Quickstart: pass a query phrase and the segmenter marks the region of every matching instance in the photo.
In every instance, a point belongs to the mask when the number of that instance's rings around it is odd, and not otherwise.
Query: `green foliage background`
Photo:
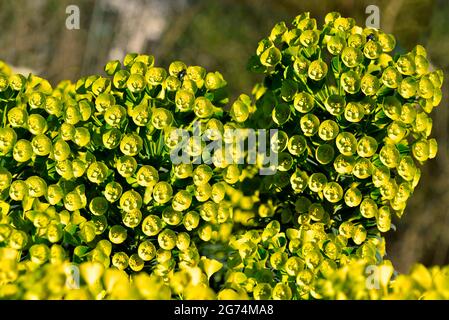
[[[244,71],[248,58],[253,54],[258,40],[268,33],[276,21],[289,21],[300,12],[310,11],[313,16],[321,20],[327,12],[336,10],[347,16],[353,16],[360,25],[366,20],[365,7],[371,4],[379,6],[381,13],[381,27],[385,32],[392,33],[396,36],[400,50],[409,51],[417,43],[426,46],[432,65],[449,72],[449,19],[449,2],[444,0],[329,0],[323,1],[285,0],[169,0],[162,1],[142,0],[130,1],[123,7],[149,8],[156,3],[164,3],[164,16],[158,17],[166,22],[160,35],[144,42],[141,47],[142,51],[154,54],[159,64],[166,65],[171,61],[181,59],[189,64],[199,64],[211,70],[220,70],[230,85],[231,95],[235,97],[242,92],[250,92],[252,85],[261,79],[256,75]],[[48,79],[54,84],[64,79],[75,80],[82,76],[101,72],[102,64],[109,59],[112,47],[130,48],[127,40],[119,38],[120,16],[123,12],[110,10],[106,0],[0,0],[0,57],[8,63],[30,70]],[[449,193],[448,115],[447,101],[448,82],[443,87],[444,98],[441,105],[434,113],[434,135],[440,146],[438,157],[424,166],[422,179],[401,221],[395,221],[398,231],[389,231],[387,253],[399,271],[406,272],[415,261],[429,265],[449,263]],[[70,4],[78,5],[81,10],[81,29],[72,31],[65,28],[66,8]],[[148,22],[143,15],[136,14],[134,20],[127,23],[129,33],[142,33],[142,27]]]

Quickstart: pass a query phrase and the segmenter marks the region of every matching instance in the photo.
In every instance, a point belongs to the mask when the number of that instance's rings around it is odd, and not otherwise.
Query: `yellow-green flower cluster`
[[[176,128],[192,133],[195,122],[205,130],[209,128],[223,131],[224,127],[233,125],[221,107],[226,103],[226,82],[219,72],[208,72],[200,66],[188,66],[179,61],[174,62],[166,69],[154,66],[154,57],[145,55],[128,54],[123,62],[111,61],[105,67],[106,76],[92,76],[81,79],[75,84],[63,82],[53,89],[46,80],[33,76],[28,78],[3,72],[4,85],[1,106],[3,122],[0,131],[0,177],[1,203],[4,207],[0,223],[0,247],[18,250],[19,258],[33,265],[30,269],[56,262],[100,263],[103,268],[111,267],[131,274],[142,271],[166,279],[176,277],[183,280],[174,291],[177,296],[195,296],[187,287],[208,285],[208,277],[223,266],[219,261],[202,257],[203,243],[225,243],[231,235],[233,226],[233,205],[239,200],[234,195],[242,174],[240,166],[215,158],[208,164],[193,161],[199,155],[191,151],[189,162],[176,164],[171,162],[171,152],[181,141]],[[193,141],[191,150],[202,153],[204,146]]]
[[[441,70],[430,71],[426,50],[418,45],[410,52],[392,55],[396,42],[394,37],[379,30],[357,26],[354,20],[334,12],[326,15],[323,27],[319,28],[316,20],[307,13],[297,16],[290,27],[283,22],[275,25],[269,36],[259,42],[256,54],[251,60],[251,69],[265,75],[264,82],[255,86],[253,92],[256,108],[245,125],[256,127],[261,126],[280,129],[272,138],[271,152],[277,153],[280,161],[275,175],[265,177],[257,182],[260,189],[261,207],[266,205],[266,199],[270,199],[273,207],[270,218],[282,221],[282,231],[292,227],[302,233],[302,228],[320,228],[326,236],[345,237],[344,255],[352,255],[354,251],[392,228],[392,221],[395,216],[401,217],[408,201],[419,181],[421,172],[419,166],[437,154],[437,141],[430,137],[432,129],[431,111],[441,102],[443,75]],[[260,221],[266,224],[266,216],[259,214]],[[341,258],[333,258],[334,262],[341,264]]]
[[[291,27],[282,22],[275,25],[269,36],[260,42],[250,64],[253,71],[265,74],[264,82],[255,86],[252,98],[243,94],[227,107],[226,83],[221,74],[177,61],[164,68],[155,66],[152,55],[127,54],[123,61],[110,61],[104,68],[106,75],[86,76],[75,83],[63,82],[53,88],[44,78],[14,74],[6,64],[0,62],[0,286],[0,298],[49,299],[319,299],[448,298],[447,269],[415,267],[409,275],[396,276],[385,257],[385,241],[381,234],[390,230],[394,216],[401,217],[420,177],[419,165],[436,156],[438,143],[431,137],[431,111],[441,102],[442,71],[430,71],[425,49],[419,45],[410,52],[391,56],[396,44],[394,37],[381,31],[357,26],[353,19],[329,12],[321,29],[307,12],[296,17]],[[258,175],[267,155],[257,154],[255,164],[249,161],[254,151],[235,148],[236,139],[228,129],[278,129],[267,140],[268,152],[278,158],[275,175]],[[209,149],[205,142],[232,145],[234,149]]]

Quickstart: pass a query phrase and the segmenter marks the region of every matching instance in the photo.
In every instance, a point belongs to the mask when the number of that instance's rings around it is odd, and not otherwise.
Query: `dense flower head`
[[[410,52],[392,56],[396,44],[395,37],[380,30],[358,27],[353,20],[335,12],[327,14],[322,29],[308,12],[297,16],[290,27],[284,21],[275,25],[268,37],[260,41],[249,67],[265,76],[264,81],[255,86],[251,96],[243,94],[228,105],[225,80],[221,74],[175,60],[166,68],[155,65],[154,56],[132,53],[106,64],[105,75],[86,76],[75,83],[64,81],[53,88],[46,80],[36,76],[23,77],[0,61],[0,106],[3,113],[0,140],[0,298],[51,299],[171,299],[278,299],[448,297],[447,276],[417,265],[410,276],[393,277],[393,266],[385,259],[385,241],[382,234],[393,228],[394,217],[401,217],[420,179],[420,165],[437,155],[437,141],[431,137],[432,125],[431,112],[441,102],[442,71],[430,71],[425,49],[419,45]],[[270,158],[275,155],[276,164],[270,163],[271,174],[259,175],[266,168],[268,155],[237,149],[233,130],[241,129],[239,138],[250,145],[251,135],[242,129],[276,129],[265,142]],[[373,267],[381,272],[380,290],[366,287],[366,270]],[[206,142],[233,145],[232,151],[208,150]],[[417,283],[417,273],[433,280],[432,284]],[[77,281],[78,290],[70,289],[70,281]],[[197,130],[204,132],[203,139],[195,139]],[[176,157],[180,144],[185,152]]]

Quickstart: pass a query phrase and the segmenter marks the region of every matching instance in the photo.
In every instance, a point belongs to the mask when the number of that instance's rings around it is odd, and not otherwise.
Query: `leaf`
[[[35,198],[27,196],[26,195],[22,201],[22,205],[23,211],[27,211],[32,209]]]
[[[74,236],[67,232],[64,232],[63,241],[66,245],[67,244],[74,246],[77,246],[79,244],[79,240],[77,240]]]
[[[87,246],[78,246],[74,248],[74,255],[78,256],[79,257],[83,257],[87,255],[91,249]]]
[[[212,275],[222,269],[223,265],[222,263],[214,259],[210,259],[203,256],[200,261],[199,265],[203,270],[206,274],[209,280]]]
[[[78,226],[74,224],[70,223],[64,228],[65,231],[71,235],[74,235],[76,232],[78,228]]]

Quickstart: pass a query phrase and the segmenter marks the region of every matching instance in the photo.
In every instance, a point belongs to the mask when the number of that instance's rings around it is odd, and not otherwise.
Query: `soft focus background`
[[[432,64],[449,74],[449,1],[445,0],[277,0],[0,0],[0,59],[15,66],[18,71],[25,73],[32,72],[47,78],[54,84],[63,79],[76,80],[81,76],[102,72],[102,67],[109,59],[122,59],[126,52],[150,53],[155,55],[157,63],[167,66],[170,61],[179,59],[189,64],[203,65],[210,70],[220,70],[230,85],[231,92],[234,97],[243,92],[249,93],[253,85],[260,78],[245,71],[248,58],[253,54],[259,40],[269,33],[275,22],[282,21],[290,22],[299,12],[308,11],[322,23],[325,14],[330,11],[339,11],[345,16],[355,17],[359,25],[364,25],[366,19],[365,8],[372,3],[380,8],[382,30],[395,34],[400,51],[412,49],[415,44],[422,44],[427,48]],[[449,170],[448,145],[449,141],[448,78],[444,84],[442,105],[433,112],[434,124],[434,135],[439,142],[440,150],[437,159],[428,162],[423,170],[422,180],[401,221],[396,221],[397,231],[392,231],[388,234],[387,251],[399,271],[406,272],[414,262],[421,262],[426,265],[449,264]],[[66,7],[71,4],[79,6],[81,14],[80,30],[68,30],[65,25]]]

